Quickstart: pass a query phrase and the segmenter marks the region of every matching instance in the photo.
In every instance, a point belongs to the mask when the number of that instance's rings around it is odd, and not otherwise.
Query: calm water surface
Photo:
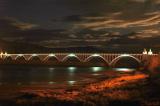
[[[52,84],[56,83],[63,84],[71,84],[85,80],[90,77],[92,77],[97,76],[102,74],[99,72],[103,72],[108,70],[108,68],[104,67],[81,67],[83,68],[75,67],[26,67],[20,66],[22,67],[12,66],[2,66],[4,67],[0,67],[0,85],[30,85],[47,84]]]
[[[0,86],[7,85],[34,85],[53,84],[67,84],[71,85],[77,82],[80,82],[85,81],[90,78],[92,78],[96,76],[103,76],[103,72],[110,70],[106,67],[35,67],[13,66],[1,66],[0,69]],[[122,68],[120,69],[115,69],[113,70],[122,71],[128,71],[129,69]]]

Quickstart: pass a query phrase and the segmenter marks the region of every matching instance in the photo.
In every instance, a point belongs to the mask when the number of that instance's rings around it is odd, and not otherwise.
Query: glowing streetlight
[[[91,56],[96,57],[100,56],[100,54],[94,54]]]
[[[22,54],[18,54],[19,57],[22,57],[24,55]]]
[[[38,56],[37,54],[34,54],[32,55],[33,57]]]
[[[55,55],[56,54],[51,54],[53,53],[49,54],[49,57],[54,57]]]
[[[8,53],[6,51],[4,55],[7,57],[8,55]]]
[[[122,54],[121,56],[125,57],[130,56],[129,54]]]
[[[76,55],[72,53],[67,56],[71,57],[75,57]]]
[[[151,49],[150,49],[148,53],[148,55],[152,55],[153,53]]]
[[[143,54],[147,54],[147,50],[145,49],[144,48]]]

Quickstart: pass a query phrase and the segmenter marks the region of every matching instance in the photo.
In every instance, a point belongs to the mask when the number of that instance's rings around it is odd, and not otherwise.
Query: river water
[[[94,78],[93,77],[101,75],[104,72],[110,70],[106,67],[35,67],[13,66],[2,66],[4,67],[0,67],[0,86],[7,85],[38,85],[55,84],[66,84],[71,85],[75,83],[83,81],[90,78],[90,77]],[[120,71],[125,71],[125,69],[120,69]]]
[[[90,76],[93,76],[100,75],[96,73],[106,71],[108,70],[108,68],[102,67],[85,67],[81,68],[77,67],[23,67],[25,66],[19,67],[14,66],[10,66],[8,67],[1,67],[0,70],[0,85],[29,85],[27,84],[31,85],[46,84],[52,84],[56,83],[63,84],[63,83],[67,84],[71,84],[75,83],[79,81],[82,81]]]

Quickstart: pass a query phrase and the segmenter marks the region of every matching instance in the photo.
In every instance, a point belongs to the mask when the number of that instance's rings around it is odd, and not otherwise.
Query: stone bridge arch
[[[122,55],[118,56],[111,61],[110,66],[113,67],[117,67],[118,61],[120,65],[120,63],[121,63],[120,67],[117,68],[121,68],[121,64],[123,67],[128,68],[136,68],[140,66],[141,64],[141,60],[136,57],[136,56],[124,54],[125,55]],[[121,61],[126,61],[124,62],[119,62]],[[123,66],[124,65],[126,64],[126,66]]]
[[[15,61],[16,60],[20,58],[24,58],[23,59],[27,60],[24,55],[20,55],[22,54],[18,55],[15,57]]]
[[[24,55],[21,55],[21,54],[15,57],[16,64],[17,63],[26,63],[27,61],[27,60]]]
[[[42,61],[45,63],[49,63],[60,62],[59,58],[54,54],[49,54],[49,55],[45,57]]]
[[[70,54],[66,56],[62,59],[62,62],[69,62],[74,60],[75,61],[81,62],[81,59],[75,54]]]
[[[14,62],[14,58],[13,60],[12,56],[9,55],[7,56],[3,59],[4,63],[10,63]]]
[[[28,63],[34,64],[38,64],[42,62],[42,61],[39,56],[40,55],[34,54],[32,55],[28,58]]]
[[[104,59],[106,58],[104,57],[99,54],[94,54],[92,55],[91,55],[84,60],[84,62],[89,64],[90,63],[95,63],[92,65],[96,64],[95,65],[97,64],[99,66],[109,66],[109,64],[108,60]]]

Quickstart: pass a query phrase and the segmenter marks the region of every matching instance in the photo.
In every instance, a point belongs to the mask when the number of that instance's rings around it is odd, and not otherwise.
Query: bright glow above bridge
[[[122,54],[121,56],[122,56],[126,57],[131,55],[127,54]]]
[[[18,54],[19,57],[22,57],[24,55],[22,54]]]
[[[76,55],[72,53],[67,56],[71,57],[75,57]]]
[[[6,56],[11,56],[6,52],[3,54]]]
[[[55,55],[56,54],[51,54],[53,53],[49,54],[49,57],[54,57]]]
[[[31,55],[34,56],[34,57],[39,55],[36,54]]]
[[[100,56],[100,54],[94,54],[91,56],[96,57]]]

